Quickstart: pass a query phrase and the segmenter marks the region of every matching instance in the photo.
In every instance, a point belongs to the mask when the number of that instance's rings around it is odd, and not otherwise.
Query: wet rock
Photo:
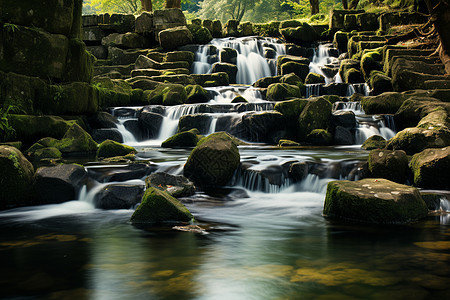
[[[204,88],[199,85],[187,85],[185,88],[187,96],[186,104],[203,103],[207,102],[212,98],[209,94]]]
[[[191,153],[184,167],[184,175],[192,180],[198,185],[214,185],[226,185],[232,177],[234,172],[239,165],[240,161],[240,156],[236,145],[232,138],[227,133],[219,132],[210,135],[200,140],[198,144]]]
[[[162,190],[168,193],[172,196],[177,198],[182,197],[187,197],[193,195],[195,192],[195,188],[194,183],[185,177],[181,175],[173,175],[166,173],[162,172],[158,172],[152,174],[145,179],[147,189],[152,187],[157,189]]]
[[[382,94],[377,96],[372,96],[364,97],[361,101],[361,105],[364,110],[367,114],[395,114],[402,105],[407,98],[400,93],[392,92],[386,92]]]
[[[111,128],[116,128],[116,125],[118,122],[117,118],[106,112],[99,112],[92,115],[88,116],[88,120],[89,124],[92,129]]]
[[[236,77],[238,69],[236,65],[231,64],[227,63],[214,63],[212,67],[212,73],[223,72],[227,73],[229,79],[229,83],[232,84],[236,83]]]
[[[187,25],[188,28],[192,34],[193,38],[193,43],[198,44],[206,44],[210,42],[213,38],[209,30],[203,26],[194,24],[189,24],[191,25]]]
[[[301,57],[292,55],[280,55],[277,59],[277,69],[279,73],[281,70],[281,66],[286,63],[289,62],[295,62],[300,64],[307,65],[309,66],[310,62],[310,60],[309,59],[305,57]]]
[[[307,163],[305,162],[296,162],[292,164],[291,165],[289,169],[289,177],[293,179],[296,182],[302,181],[307,176],[309,171],[309,167]]]
[[[423,151],[414,155],[409,165],[413,172],[414,176],[414,185],[425,188],[438,189],[450,189],[450,178],[448,170],[450,169],[450,147],[446,147],[444,148],[434,148],[426,149]]]
[[[212,24],[212,36],[215,38],[219,38],[223,37],[222,26],[220,20],[214,20]]]
[[[252,85],[253,87],[264,88],[268,88],[269,86],[270,85],[274,83],[280,83],[281,76],[276,76],[272,77],[265,77],[258,80]]]
[[[168,63],[169,62],[175,63],[176,62],[187,62],[189,67],[188,67],[189,69],[193,62],[195,57],[194,53],[193,53],[189,51],[173,51],[166,53],[166,54],[164,58],[164,62]],[[190,73],[185,73],[188,74]]]
[[[178,125],[178,131],[181,132],[188,131],[192,129],[198,129],[201,134],[206,134],[208,133],[211,121],[211,116],[205,114],[199,113],[201,114],[195,114],[185,115],[180,118]]]
[[[286,100],[290,98],[297,98],[301,97],[301,95],[300,88],[297,86],[284,83],[275,83],[270,85],[269,85],[266,96],[269,101],[281,101]]]
[[[308,102],[300,114],[299,119],[299,132],[300,136],[305,137],[312,131],[316,129],[326,129],[328,126],[329,120],[331,116],[332,106],[330,102],[324,98],[321,97],[308,100]]]
[[[382,149],[386,147],[387,143],[387,142],[382,136],[378,135],[374,135],[370,137],[362,144],[361,149],[366,150]]]
[[[305,84],[314,84],[325,83],[325,77],[322,75],[316,73],[310,72],[307,76],[305,80]]]
[[[358,70],[354,68],[350,68],[349,70],[348,68],[344,74],[344,75],[343,79],[345,83],[360,83],[364,82],[363,74]]]
[[[227,21],[223,28],[223,33],[225,37],[238,37],[239,35],[238,28],[239,22],[240,21],[231,19]]]
[[[363,10],[337,10],[333,9],[330,13],[330,24],[329,22],[330,29],[335,30],[343,29],[344,27],[344,19],[346,15],[353,14],[358,14],[366,12]]]
[[[406,223],[423,218],[427,215],[428,209],[418,190],[415,188],[400,184],[384,179],[364,179],[356,182],[350,181],[333,181],[328,184],[323,213],[327,217],[347,220],[357,222],[381,224],[389,224]]]
[[[253,26],[254,25],[250,22],[244,22],[239,24],[238,29],[239,36],[250,36],[254,35]]]
[[[222,48],[219,53],[219,58],[220,62],[233,64],[236,65],[237,63],[237,56],[238,54],[236,50],[232,48],[224,47],[226,48]]]
[[[156,34],[162,30],[186,25],[186,19],[181,9],[177,8],[172,8],[168,9],[162,9],[153,11],[153,24]]]
[[[233,99],[231,102],[232,103],[248,103],[248,101],[243,97],[239,95],[234,98]]]
[[[415,96],[408,98],[406,94],[401,94],[406,96],[407,99],[402,102],[398,110],[396,111],[394,116],[396,125],[399,128],[403,128],[417,126],[418,122],[423,118],[432,112],[436,112],[444,109],[448,113],[450,113],[450,104],[445,103],[438,101],[434,98],[428,97],[419,97]]]
[[[350,59],[345,59],[341,61],[341,62],[339,70],[339,73],[342,79],[343,79],[349,76],[347,74],[350,69],[355,69],[359,71],[360,69],[360,62],[356,60]],[[364,80],[363,80],[359,82],[364,82]]]
[[[369,154],[368,163],[368,167],[372,177],[377,178],[384,178],[396,182],[400,183],[404,183],[406,179],[408,167],[408,159],[405,152],[401,150],[396,150],[396,151],[380,149],[374,149]]]
[[[136,137],[136,132],[140,133],[140,136],[144,139],[149,139],[154,138],[158,136],[163,119],[163,115],[159,113],[144,110],[141,113],[138,120],[137,129],[134,123],[131,128],[127,126],[132,124],[125,124],[125,127],[133,133]],[[129,129],[134,129],[133,131]]]
[[[386,146],[387,149],[396,150],[404,150],[408,155],[412,155],[416,153],[420,152],[428,148],[438,148],[445,147],[450,145],[450,135],[448,130],[440,130],[426,129],[414,127],[412,128],[407,128],[399,132],[392,138],[388,142]]]
[[[132,163],[130,164],[111,167],[107,166],[103,168],[92,168],[88,169],[89,177],[94,179],[100,182],[111,182],[120,181],[118,182],[126,181],[134,179],[144,179],[148,175],[155,170],[155,167],[147,163]]]
[[[333,137],[330,132],[329,132],[325,129],[314,129],[308,133],[306,137],[306,141],[312,145],[323,146],[331,145],[333,140]]]
[[[145,192],[142,198],[142,202],[133,214],[130,220],[132,224],[141,223],[147,223],[188,222],[194,218],[185,206],[175,198],[169,195],[168,193],[152,187],[150,187]]]
[[[383,69],[382,64],[381,66],[380,62],[382,59],[382,54],[376,51],[372,51],[364,54],[361,59],[361,70],[363,74],[365,79],[369,79],[369,76],[372,71],[382,71]]]
[[[281,65],[280,72],[281,75],[286,75],[292,73],[297,74],[295,75],[299,76],[302,81],[306,81],[305,80],[309,72],[309,66],[305,64],[301,64],[296,62],[286,62]]]
[[[106,158],[118,156],[124,156],[129,154],[133,154],[137,152],[133,147],[121,144],[117,142],[110,140],[106,140],[99,145],[97,153],[97,157],[101,157]]]
[[[309,101],[305,99],[292,99],[294,100],[290,100],[279,102],[277,102],[274,107],[274,110],[280,112],[285,117],[288,124],[294,127],[296,127],[298,120],[298,118],[303,109]]]
[[[76,200],[78,192],[84,182],[87,178],[87,172],[84,167],[78,165],[68,164],[49,167],[42,167],[37,170],[35,176],[35,183],[36,195],[38,198],[40,204],[60,203],[72,200]]]
[[[284,129],[286,121],[284,116],[278,112],[268,112],[253,112],[245,114],[242,118],[243,124],[247,126],[249,135],[248,138],[251,141],[273,143],[279,142],[273,139],[275,131]]]
[[[144,38],[140,35],[136,33],[128,32],[123,34],[119,33],[113,33],[107,36],[102,39],[102,45],[106,47],[116,47],[124,49],[130,49],[143,48],[144,46]]]
[[[319,39],[319,36],[312,26],[307,23],[301,23],[298,27],[292,28],[294,27],[291,27],[280,29],[280,31],[283,36],[286,40],[286,41],[301,45],[306,43],[307,44],[311,43]]]
[[[0,210],[20,206],[31,204],[31,190],[33,183],[34,170],[33,166],[18,149],[10,146],[0,145],[0,182],[2,182],[2,187],[0,190]]]
[[[204,87],[208,87],[223,86],[229,85],[229,81],[228,74],[224,72],[217,72],[219,73],[207,74],[193,74],[191,75],[194,80],[195,80],[196,84],[198,84]]]
[[[197,144],[199,140],[199,131],[195,128],[188,131],[184,131],[176,134],[170,137],[164,141],[162,142],[161,147],[166,148],[182,148],[195,147]]]
[[[98,192],[94,199],[94,204],[96,208],[105,209],[128,209],[132,208],[140,202],[144,192],[144,187],[140,185],[111,184],[106,186]]]
[[[106,47],[102,46],[86,46],[86,50],[98,59],[107,59],[108,53],[108,51]]]
[[[123,143],[123,138],[120,132],[115,128],[105,128],[101,129],[96,129],[92,131],[92,136],[93,140],[97,143],[101,143],[106,140],[112,140],[121,143]]]
[[[142,12],[142,14],[136,17],[135,24],[135,32],[140,33],[148,33],[153,31],[153,15],[150,13],[146,12]]]
[[[378,95],[386,92],[390,92],[393,91],[392,81],[390,77],[389,77],[383,73],[378,71],[373,71],[370,73],[369,84],[373,95]]]
[[[144,91],[144,96],[147,100],[149,104],[170,106],[184,104],[187,99],[187,95],[183,85],[177,84],[161,83],[153,90]]]
[[[193,43],[193,38],[192,34],[189,29],[185,26],[178,26],[180,27],[169,28],[171,29],[162,30],[158,35],[159,42],[162,48],[168,50],[172,50],[178,47]]]
[[[337,126],[335,129],[334,135],[333,136],[333,140],[334,144],[339,145],[352,145],[354,144],[354,140],[352,132],[348,129],[344,127],[340,126]]]
[[[334,128],[335,127],[340,126],[342,127],[350,130],[355,128],[356,126],[356,120],[355,113],[352,111],[337,111],[333,113],[331,117],[331,122]]]

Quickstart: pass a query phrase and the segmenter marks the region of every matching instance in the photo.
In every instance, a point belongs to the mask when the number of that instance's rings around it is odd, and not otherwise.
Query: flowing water
[[[203,232],[186,232],[175,230],[170,226],[136,227],[128,222],[135,208],[112,210],[95,208],[99,191],[117,183],[143,188],[145,176],[123,177],[110,175],[123,173],[126,165],[105,165],[92,162],[86,164],[90,181],[80,189],[78,198],[66,203],[22,208],[0,212],[0,297],[12,299],[303,299],[446,299],[450,293],[450,235],[449,202],[444,196],[436,213],[417,223],[399,226],[387,226],[344,223],[325,219],[322,214],[327,182],[334,180],[357,180],[361,175],[363,163],[369,152],[361,150],[359,144],[372,134],[380,134],[387,138],[396,132],[392,116],[367,116],[357,103],[335,103],[335,110],[354,111],[359,125],[355,132],[355,145],[335,147],[302,147],[294,149],[282,149],[262,144],[240,146],[241,164],[228,186],[220,189],[199,191],[193,196],[180,199],[195,217]],[[139,160],[150,160],[149,172],[180,174],[191,149],[166,149],[160,147],[161,141],[176,132],[181,116],[201,114],[209,116],[204,125],[205,134],[215,132],[225,118],[238,119],[248,112],[272,110],[274,104],[264,100],[259,91],[243,86],[209,88],[213,98],[209,103],[161,108],[162,123],[153,139],[138,139],[126,128],[127,121],[137,122],[142,107],[124,107],[111,110],[121,120],[117,129],[122,133],[125,143],[137,147]],[[296,163],[305,164],[307,172],[295,180],[289,174],[290,166]],[[236,94],[244,95],[250,104],[230,104]],[[259,49],[262,40],[257,40],[240,47]],[[221,41],[223,47],[232,47],[235,41]]]

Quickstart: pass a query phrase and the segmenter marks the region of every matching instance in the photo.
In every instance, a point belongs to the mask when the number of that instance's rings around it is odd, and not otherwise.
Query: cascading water
[[[231,48],[237,51],[237,61],[236,63],[238,70],[236,79],[238,84],[252,84],[260,78],[276,75],[276,58],[286,53],[284,44],[279,43],[277,39],[271,38],[249,37],[233,38],[213,39],[210,45],[205,45],[199,46],[192,68],[192,73],[197,74],[206,74],[211,72],[212,65],[217,62],[220,50],[227,48]],[[267,48],[270,48],[273,55],[265,55]],[[216,51],[213,50],[215,46]]]

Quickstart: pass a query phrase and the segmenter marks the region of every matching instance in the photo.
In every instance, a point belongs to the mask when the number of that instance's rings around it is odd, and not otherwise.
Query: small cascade
[[[250,86],[229,86],[225,87],[215,87],[205,88],[210,93],[213,98],[209,103],[213,104],[216,103],[230,103],[237,96],[241,96],[246,99],[250,103],[261,102],[265,102],[265,101],[261,93],[260,89],[254,88]]]
[[[335,102],[333,105],[333,112],[340,111],[351,111],[355,113],[355,115],[364,115],[365,113],[362,108],[360,102]]]
[[[330,70],[334,67],[335,69],[339,68],[339,61],[337,58],[330,55],[330,52],[332,48],[332,44],[319,44],[317,48],[314,52],[314,55],[311,62],[309,66],[311,72],[325,76],[325,83],[327,84],[336,82],[335,75],[331,74],[328,72],[324,72],[325,69]]]
[[[277,39],[271,38],[244,37],[242,38],[230,38],[214,39],[210,42],[215,47],[216,51],[212,51],[215,48],[210,45],[205,45],[199,46],[192,68],[192,74],[206,74],[211,72],[212,65],[216,62],[221,49],[226,48],[231,48],[237,50],[237,84],[252,84],[257,80],[261,78],[276,75],[276,59],[278,55],[282,55],[286,53],[284,44],[278,43]],[[265,57],[265,51],[268,47],[275,53],[271,56]]]
[[[395,136],[396,132],[385,125],[384,116],[374,115],[372,116],[357,116],[357,120],[358,126],[356,130],[355,137],[355,142],[357,145],[361,144],[370,137],[374,135],[381,135],[384,139],[388,140]]]
[[[370,89],[367,83],[354,83],[352,84],[348,84],[347,93],[347,95],[345,96],[349,97],[356,93],[362,94],[364,96],[369,96],[370,94]]]
[[[320,96],[320,89],[323,84],[319,84],[321,83],[317,84],[306,84],[306,93],[305,97],[308,98],[312,96]]]
[[[249,170],[241,170],[236,176],[234,185],[242,187],[250,191],[257,191],[267,193],[279,193],[283,190],[290,186],[292,183],[290,179],[283,176],[280,180],[283,182],[279,185],[270,183],[269,178],[262,176],[260,172],[253,170],[247,169]]]
[[[130,120],[137,120],[137,118],[128,119],[120,118],[118,124],[116,124],[117,128],[117,129],[122,136],[123,140],[123,143],[128,144],[133,143],[137,143],[137,141],[134,135],[125,127],[124,122]]]

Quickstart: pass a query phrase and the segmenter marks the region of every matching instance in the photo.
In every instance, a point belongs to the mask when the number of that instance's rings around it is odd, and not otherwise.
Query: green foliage
[[[17,108],[11,105],[10,104],[7,108],[3,107],[0,108],[0,142],[8,141],[13,138],[15,137],[15,129],[13,128],[9,122],[9,118],[10,112],[16,112]]]
[[[3,27],[6,31],[10,33],[14,33],[14,32],[19,30],[19,27],[17,25],[8,23],[4,23],[3,26]]]

